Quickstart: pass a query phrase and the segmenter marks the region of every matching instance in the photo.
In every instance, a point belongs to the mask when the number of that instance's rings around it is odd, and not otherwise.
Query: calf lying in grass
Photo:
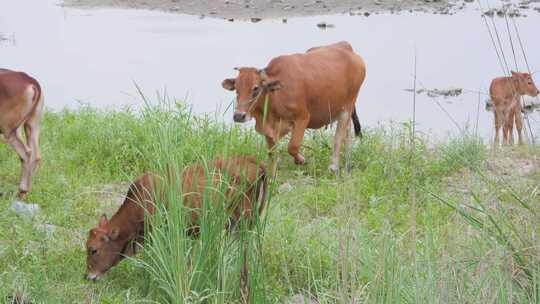
[[[86,245],[87,253],[87,261],[86,278],[90,280],[96,280],[112,267],[119,263],[124,257],[135,255],[138,244],[143,241],[145,213],[155,214],[156,203],[163,201],[165,190],[163,186],[165,179],[152,173],[146,173],[131,184],[123,204],[109,221],[105,215],[101,216],[98,226],[90,230]],[[251,221],[255,207],[259,214],[263,211],[266,186],[265,165],[257,162],[255,158],[250,156],[239,156],[229,158],[225,160],[215,160],[209,163],[208,174],[202,165],[191,165],[182,172],[181,188],[184,206],[190,212],[186,226],[186,232],[192,235],[196,235],[198,231],[198,222],[207,180],[207,176],[212,176],[212,188],[224,182],[227,187],[224,194],[229,213],[229,222],[225,228],[230,229],[243,217]],[[174,173],[169,169],[167,180],[173,185],[177,184],[180,191],[180,184],[174,182]],[[160,199],[156,199],[156,193],[160,193]]]

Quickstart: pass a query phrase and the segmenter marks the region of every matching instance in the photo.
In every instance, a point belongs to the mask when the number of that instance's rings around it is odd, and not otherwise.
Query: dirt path
[[[447,13],[457,6],[462,6],[463,4],[456,4],[446,0],[64,0],[64,6],[84,8],[109,7],[147,9],[230,19],[252,19],[257,21],[262,18],[277,18],[297,16],[336,14],[343,13],[357,15],[367,15],[378,12],[393,12],[414,10],[443,13]]]

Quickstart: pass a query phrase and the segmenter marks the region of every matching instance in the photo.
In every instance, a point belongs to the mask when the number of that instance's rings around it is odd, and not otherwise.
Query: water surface
[[[492,114],[483,110],[484,95],[491,79],[503,75],[485,25],[477,10],[469,9],[452,16],[415,13],[373,15],[369,17],[345,16],[306,17],[290,19],[286,24],[278,20],[264,20],[258,23],[239,22],[149,11],[112,9],[84,10],[63,8],[48,0],[0,1],[0,33],[13,38],[0,43],[0,66],[29,72],[41,82],[45,89],[47,106],[54,110],[77,106],[82,102],[97,107],[121,108],[127,105],[138,107],[141,103],[133,83],[137,82],[148,95],[166,88],[169,95],[185,100],[199,113],[226,109],[234,95],[220,87],[222,79],[235,76],[234,66],[264,67],[274,56],[304,51],[313,46],[348,40],[367,63],[367,78],[359,96],[357,107],[362,124],[372,126],[391,120],[401,122],[412,118],[412,94],[403,89],[412,88],[415,53],[417,61],[418,88],[442,88],[457,87],[466,89],[464,94],[456,98],[432,98],[418,94],[416,115],[420,130],[439,136],[456,131],[468,123],[473,129],[477,123],[478,100],[481,100],[478,124],[480,133],[486,137],[492,134]],[[540,69],[540,57],[537,52],[540,48],[537,29],[540,25],[540,14],[531,12],[529,17],[516,19],[521,37],[529,53],[528,60],[533,70]],[[495,18],[507,56],[513,65],[504,19]],[[315,26],[323,20],[336,26],[322,31]],[[518,65],[524,70],[523,57],[519,54]],[[538,125],[540,116],[535,113],[533,124]]]

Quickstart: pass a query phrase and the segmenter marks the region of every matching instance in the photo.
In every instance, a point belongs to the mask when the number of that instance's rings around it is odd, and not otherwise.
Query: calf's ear
[[[103,213],[101,217],[100,216],[100,220],[97,227],[102,228],[106,226],[108,222],[107,216],[104,214]]]
[[[231,91],[235,90],[235,80],[234,78],[230,78],[222,81],[222,87],[227,90]]]
[[[268,91],[273,92],[279,90],[283,87],[280,81],[278,80],[274,80],[270,81],[265,81],[264,80],[263,85]]]
[[[522,75],[522,73],[514,71],[511,71],[511,75],[514,77],[521,77]]]

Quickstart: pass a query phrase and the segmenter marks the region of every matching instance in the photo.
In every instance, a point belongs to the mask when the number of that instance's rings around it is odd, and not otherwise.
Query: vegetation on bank
[[[77,110],[45,113],[41,143],[43,157],[28,201],[40,205],[40,214],[33,220],[22,219],[9,211],[18,183],[19,161],[6,145],[0,146],[0,226],[0,300],[21,293],[34,303],[134,303],[138,302],[205,303],[236,303],[238,296],[241,244],[248,244],[249,254],[251,298],[254,303],[290,303],[301,295],[325,303],[538,303],[540,299],[540,227],[538,147],[504,148],[493,152],[474,136],[462,134],[443,143],[430,142],[429,138],[417,135],[412,146],[410,124],[392,125],[367,130],[362,140],[357,139],[342,161],[343,170],[337,178],[327,171],[330,149],[331,131],[307,131],[303,147],[307,162],[305,166],[295,166],[286,153],[286,141],[281,141],[278,175],[271,183],[270,201],[263,217],[256,224],[253,233],[243,229],[229,236],[219,229],[222,218],[212,210],[204,220],[210,229],[196,241],[186,239],[175,227],[182,227],[181,210],[160,212],[162,219],[143,253],[136,258],[124,261],[95,283],[83,280],[86,253],[83,246],[89,229],[96,225],[100,214],[114,214],[130,181],[147,170],[160,171],[170,162],[179,167],[225,155],[253,154],[262,160],[266,158],[264,139],[250,128],[243,129],[210,116],[195,116],[180,102],[148,107],[142,112],[98,110],[86,107]],[[54,224],[54,231],[43,229],[43,224]]]

